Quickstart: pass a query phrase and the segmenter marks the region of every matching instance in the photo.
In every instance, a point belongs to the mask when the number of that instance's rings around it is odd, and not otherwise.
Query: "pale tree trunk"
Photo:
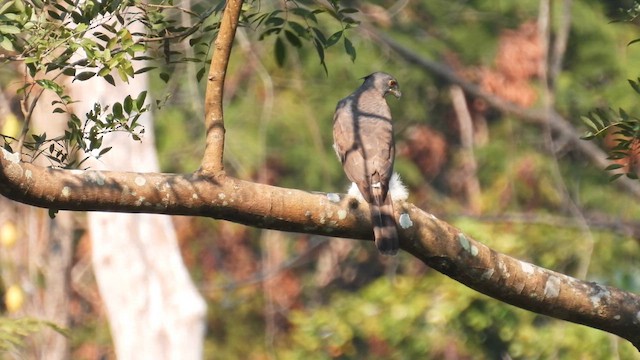
[[[24,295],[24,304],[14,314],[19,317],[26,316],[51,322],[63,328],[69,325],[69,313],[70,273],[72,254],[72,243],[74,231],[73,220],[73,212],[60,211],[54,220],[49,217],[46,209],[39,209],[2,198],[0,202],[0,227],[12,222],[18,230],[16,242],[9,247],[2,249],[2,276],[5,287],[13,286],[19,288]],[[26,339],[24,351],[18,357],[56,360],[69,358],[69,349],[68,338],[47,327]],[[49,105],[54,98],[49,92],[44,92],[34,110],[30,124],[34,133],[46,133],[49,139],[63,134],[67,121],[66,116],[51,113]],[[49,165],[48,161],[41,157],[33,162],[43,166]]]
[[[104,302],[118,359],[202,359],[206,305],[193,283],[182,260],[174,228],[170,217],[161,215],[93,212],[88,214],[88,219],[92,242],[92,259],[99,290]],[[112,150],[97,160],[91,160],[84,163],[91,168],[124,171],[151,172],[160,170],[154,144],[152,116],[146,112],[139,121],[146,128],[141,142],[135,141],[125,133],[113,133],[106,136],[102,147],[113,146]],[[100,78],[75,83],[69,87],[73,99],[81,102],[74,105],[74,111],[81,119],[93,106],[94,101],[104,105],[122,101],[128,93],[134,98],[148,87],[148,77],[145,72],[130,79],[128,84],[117,82],[115,87]],[[134,64],[138,69],[143,64]]]

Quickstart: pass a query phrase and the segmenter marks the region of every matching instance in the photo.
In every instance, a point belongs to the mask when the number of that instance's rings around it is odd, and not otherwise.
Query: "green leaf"
[[[310,20],[316,23],[318,22],[316,16],[315,17],[316,11],[312,12],[306,9],[301,7],[296,7],[298,8],[293,8],[289,10],[294,14],[303,18],[306,19]]]
[[[285,30],[284,34],[287,39],[293,46],[298,48],[302,47],[302,43],[296,34],[288,30]]]
[[[125,98],[124,103],[124,110],[127,114],[131,114],[131,112],[133,108],[133,100],[131,96],[129,95],[128,94]]]
[[[126,69],[122,68],[123,67],[118,67],[117,70],[118,74],[120,78],[123,82],[128,83],[128,77],[129,77],[127,73]]]
[[[274,48],[275,58],[276,56],[276,61],[279,67],[283,67],[285,61],[286,53],[286,49],[282,40],[279,36],[275,42]]]
[[[628,46],[638,42],[640,42],[640,38],[636,39],[635,39],[629,42],[627,45]]]
[[[345,50],[350,57],[352,62],[354,62],[356,58],[356,51],[351,41],[346,37],[344,37],[344,44]]]
[[[0,35],[0,47],[1,47],[6,50],[12,52],[16,51],[13,43],[9,37]]]
[[[98,156],[101,156],[105,154],[113,148],[111,147],[107,147],[103,149],[99,152]]]
[[[344,8],[338,11],[340,13],[346,13],[344,14],[351,13],[358,13],[359,11],[358,9],[354,8]]]
[[[86,71],[78,74],[74,77],[74,81],[76,80],[83,81],[87,80],[95,76],[95,73],[93,72]]]
[[[142,91],[138,96],[135,102],[137,107],[138,111],[144,107],[145,99],[146,101],[147,91]]]
[[[62,72],[64,75],[72,77],[75,76],[76,72],[76,69],[72,67],[66,67],[68,68],[64,68]]]
[[[134,74],[139,74],[147,72],[157,68],[158,67],[152,66],[148,67],[144,67],[139,69],[134,72]]]
[[[325,63],[324,58],[324,48],[321,42],[316,37],[314,40],[314,45],[316,49],[318,56],[320,59],[320,63],[323,67],[325,71],[325,74],[328,74],[328,70]]]
[[[63,88],[58,84],[51,80],[45,79],[39,79],[41,80],[36,80],[36,83],[43,88],[49,90],[53,91],[58,95],[62,95],[63,93]]]
[[[591,132],[586,132],[583,136],[579,137],[583,140],[591,140],[595,138],[596,136]]]
[[[624,165],[622,164],[611,164],[604,169],[607,171],[609,171],[619,169],[624,167]]]
[[[631,85],[635,92],[640,94],[640,85],[636,82],[632,80],[629,79],[628,81],[630,85]]]
[[[203,67],[197,72],[196,77],[197,82],[200,82],[203,77],[205,73],[205,68]]]
[[[0,14],[1,14],[5,13],[7,9],[14,5],[14,1],[8,1],[0,7]]]
[[[123,107],[121,103],[117,102],[113,105],[112,112],[114,116],[115,117],[119,119],[123,118]]]
[[[300,24],[296,22],[289,21],[287,24],[299,37],[303,37],[306,38],[308,33],[306,28]]]
[[[325,44],[326,47],[332,46],[333,45],[339,41],[342,36],[343,32],[342,30],[331,35],[327,40]]]
[[[310,29],[314,32],[316,40],[324,47],[327,41],[326,38],[322,32],[318,28],[314,27],[313,27]]]
[[[21,32],[19,28],[13,25],[0,25],[0,33],[9,34],[17,34]]]
[[[167,84],[170,79],[170,74],[165,72],[163,72],[159,74],[159,77]],[[203,68],[202,70],[204,70]]]
[[[617,173],[619,174],[615,174],[609,177],[609,182],[612,182],[624,175],[623,173]]]
[[[600,128],[591,115],[592,114],[589,114],[585,116],[581,116],[581,119],[584,125],[588,127],[591,131],[593,133],[598,133],[600,129]]]
[[[113,86],[117,86],[115,84],[115,81],[112,75],[108,74],[103,77],[107,82]]]
[[[97,73],[99,75],[97,76],[103,77],[107,75],[111,72],[111,69],[109,67],[105,66]]]

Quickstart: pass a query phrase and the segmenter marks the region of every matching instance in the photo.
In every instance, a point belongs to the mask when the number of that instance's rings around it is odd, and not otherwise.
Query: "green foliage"
[[[358,13],[357,9],[342,6],[338,1],[330,1],[327,7],[320,6],[314,10],[310,9],[308,4],[304,1],[294,2],[292,6],[282,10],[275,10],[271,12],[248,13],[247,18],[252,26],[266,25],[266,30],[262,32],[259,39],[261,40],[268,36],[276,36],[274,47],[275,58],[278,65],[283,68],[287,54],[287,48],[284,40],[297,49],[302,47],[302,40],[312,43],[322,66],[328,75],[328,71],[325,60],[325,50],[342,40],[345,51],[354,62],[356,57],[356,51],[351,41],[345,36],[348,30],[358,25],[358,21],[352,18],[350,14]],[[341,28],[327,37],[321,28],[318,18],[320,14],[325,14],[338,21]]]
[[[637,161],[640,149],[639,141],[640,137],[640,119],[634,116],[629,115],[624,109],[620,108],[617,112],[611,109],[607,110],[597,109],[590,112],[581,118],[584,124],[589,130],[582,138],[585,140],[591,140],[598,137],[603,138],[608,135],[612,135],[615,145],[608,150],[608,159],[618,161],[606,167],[605,170],[615,172],[609,179],[612,181],[624,175],[631,179],[638,179],[637,167],[633,164]],[[629,83],[636,93],[640,94],[640,83],[629,79]]]
[[[581,358],[604,359],[617,355],[621,358],[633,358],[638,354],[631,344],[621,342],[600,331],[578,326],[569,326],[496,301],[463,286],[450,286],[450,280],[438,274],[421,277],[409,276],[398,276],[394,280],[380,279],[355,294],[338,293],[327,306],[295,311],[290,317],[293,327],[290,338],[282,342],[282,350],[278,356],[283,359],[364,359],[440,359],[448,355],[457,358],[492,359],[507,357],[515,359],[550,358]],[[548,346],[538,346],[541,342]]]
[[[637,97],[640,93],[640,77],[637,81],[629,79],[628,82],[634,93],[632,105],[621,101],[623,97],[617,97],[616,102],[619,107],[617,111],[612,109],[597,108],[590,111],[585,115],[581,117],[583,123],[587,128],[587,132],[581,139],[594,141],[597,137],[601,139],[610,136],[614,145],[607,148],[608,158],[612,163],[604,169],[611,172],[610,181],[614,181],[623,175],[631,179],[638,179],[638,169],[636,164],[640,148],[640,119],[632,114],[638,112]],[[638,2],[634,0],[634,5],[625,9],[622,21],[631,22],[637,18],[639,6]],[[635,39],[628,42],[627,46],[637,43],[640,39]],[[624,98],[630,98],[630,93],[627,87]],[[609,62],[605,54],[601,61]],[[596,76],[602,77],[602,73]]]
[[[74,101],[66,92],[61,79],[69,76],[74,81],[84,81],[98,76],[115,86],[115,80],[111,73],[116,72],[125,83],[136,74],[147,71],[151,68],[133,69],[133,62],[142,58],[141,54],[148,48],[143,43],[134,39],[134,35],[126,27],[136,20],[125,12],[129,2],[118,1],[88,1],[79,6],[69,1],[56,3],[51,6],[39,1],[10,0],[0,8],[0,43],[10,54],[0,57],[0,62],[15,62],[24,64],[30,76],[18,90],[18,94],[29,107],[25,114],[25,124],[19,140],[2,135],[5,148],[13,152],[12,145],[17,142],[17,151],[21,151],[23,146],[30,151],[29,155],[33,159],[43,154],[50,160],[52,165],[71,168],[80,167],[89,156],[99,157],[110,150],[101,146],[104,134],[115,131],[127,131],[136,140],[144,132],[138,123],[139,116],[150,109],[144,103],[146,92],[140,93],[136,99],[128,95],[123,102],[102,106],[96,103],[84,120],[69,112],[69,107]],[[45,134],[30,134],[31,140],[26,140],[33,109],[44,91],[53,92],[57,98],[52,104],[54,113],[68,113],[70,118],[64,136],[51,139]],[[89,155],[84,158],[77,157],[80,151]]]
[[[44,153],[53,166],[69,168],[79,168],[89,157],[98,158],[110,151],[111,147],[102,148],[102,142],[105,134],[118,131],[130,133],[134,140],[140,140],[140,136],[144,133],[144,129],[138,122],[141,115],[149,110],[150,106],[145,104],[146,91],[143,91],[134,99],[128,94],[123,101],[114,103],[111,108],[106,105],[104,109],[97,102],[83,120],[71,112],[67,124],[68,128],[63,135],[55,138],[47,138],[46,133],[38,134],[32,134],[33,141],[23,143],[25,147],[31,151],[30,155],[32,160]],[[67,106],[71,103],[69,96],[64,94],[61,86],[49,80],[36,80],[36,83],[45,89],[53,91],[59,96],[59,100],[53,101],[54,113],[68,112]],[[8,136],[0,135],[4,140],[4,148],[13,152],[12,145],[17,140]],[[83,157],[78,157],[82,153],[87,154]]]
[[[347,182],[331,149],[331,121],[336,102],[359,86],[361,77],[377,70],[391,71],[400,81],[404,96],[401,100],[389,99],[396,126],[398,154],[397,168],[411,187],[412,201],[439,216],[447,217],[466,232],[499,251],[573,275],[585,259],[592,260],[587,278],[634,291],[640,289],[636,257],[639,251],[636,241],[610,231],[593,231],[591,240],[572,223],[557,225],[566,217],[565,198],[573,196],[583,209],[625,220],[637,220],[640,210],[632,198],[609,187],[601,175],[574,152],[555,160],[546,151],[541,129],[491,112],[482,113],[489,125],[489,144],[475,150],[485,216],[524,212],[539,224],[456,218],[467,210],[449,180],[449,171],[457,165],[452,160],[430,185],[417,164],[403,154],[412,125],[429,125],[447,136],[447,157],[456,158],[458,137],[452,116],[447,84],[402,61],[399,57],[356,32],[358,11],[338,2],[287,1],[282,3],[245,2],[240,23],[247,31],[255,59],[240,47],[235,48],[227,76],[225,112],[227,172],[245,178],[263,178],[274,184],[310,190],[342,192]],[[271,350],[282,358],[443,358],[453,352],[460,358],[576,358],[612,358],[618,348],[618,358],[633,358],[631,346],[599,331],[555,321],[496,302],[428,270],[411,273],[405,269],[420,266],[408,259],[400,258],[398,280],[379,279],[362,288],[360,284],[313,287],[313,270],[300,270],[305,286],[296,309],[281,309],[281,331],[270,346],[265,333],[265,300],[260,290],[243,288],[217,292],[211,298],[206,349],[209,353],[228,358],[259,357]],[[35,99],[40,90],[55,93],[54,112],[67,113],[73,102],[59,81],[66,77],[75,81],[102,78],[112,85],[158,67],[160,79],[152,79],[152,96],[162,99],[168,82],[173,97],[157,116],[157,138],[163,170],[192,171],[197,168],[203,141],[202,113],[195,107],[212,53],[211,43],[217,34],[223,2],[197,4],[186,10],[169,0],[151,4],[138,1],[89,1],[76,8],[69,1],[47,6],[37,0],[13,0],[0,4],[0,61],[24,63],[31,75],[47,75],[46,80],[30,81],[20,89],[23,99]],[[614,97],[626,111],[595,111],[584,118],[593,135],[602,135],[607,125],[629,120],[623,135],[632,136],[637,127],[637,98],[620,79],[628,62],[634,64],[637,56],[623,46],[637,35],[608,21],[598,1],[574,2],[572,30],[563,72],[557,80],[557,109],[571,119]],[[509,2],[475,1],[410,1],[399,13],[389,14],[391,25],[383,31],[432,59],[455,58],[463,70],[493,66],[500,33],[536,18],[539,1]],[[144,132],[137,122],[139,115],[152,109],[144,104],[145,94],[124,96],[122,102],[94,107],[85,117],[71,116],[64,138],[52,139],[45,134],[25,134],[24,146],[38,154],[46,154],[55,166],[80,167],[84,160],[72,155],[80,150],[97,157],[103,154],[102,137],[109,131],[127,131],[134,139]],[[211,231],[211,236],[192,233],[197,252],[184,245],[185,256],[209,255],[208,261],[193,263],[193,273],[232,277],[212,264],[219,260],[218,243],[199,240],[232,236]],[[74,336],[75,346],[92,340],[92,331],[74,327]],[[568,190],[561,189],[552,176],[557,160]],[[260,262],[257,231],[251,235],[249,252]],[[348,270],[364,277],[377,275],[370,268],[352,266]],[[397,2],[383,1],[366,5],[389,9]],[[123,11],[129,4],[142,12],[130,18]],[[363,242],[354,252],[360,256],[371,245]],[[186,67],[194,67],[194,79],[184,76]],[[16,139],[6,138],[5,145],[15,150]],[[142,25],[142,30],[123,30],[125,25]],[[377,258],[369,257],[366,263],[379,265]],[[191,23],[182,23],[178,18],[186,14]],[[101,342],[109,341],[103,326]],[[353,265],[349,257],[340,266]],[[187,56],[185,45],[194,52]]]

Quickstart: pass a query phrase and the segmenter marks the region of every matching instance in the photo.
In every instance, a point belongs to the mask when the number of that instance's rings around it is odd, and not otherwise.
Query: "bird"
[[[333,146],[347,176],[357,187],[364,200],[369,204],[375,244],[380,253],[384,255],[396,255],[399,248],[398,235],[391,196],[387,196],[392,175],[395,157],[395,147],[391,112],[385,96],[391,94],[398,98],[402,97],[398,81],[391,75],[384,72],[374,72],[364,78],[362,85],[352,93],[338,102],[333,119]]]

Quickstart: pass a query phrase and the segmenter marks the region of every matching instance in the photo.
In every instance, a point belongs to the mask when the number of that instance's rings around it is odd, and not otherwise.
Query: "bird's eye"
[[[390,88],[391,87],[395,87],[397,86],[397,82],[394,80],[390,80],[388,84]]]

